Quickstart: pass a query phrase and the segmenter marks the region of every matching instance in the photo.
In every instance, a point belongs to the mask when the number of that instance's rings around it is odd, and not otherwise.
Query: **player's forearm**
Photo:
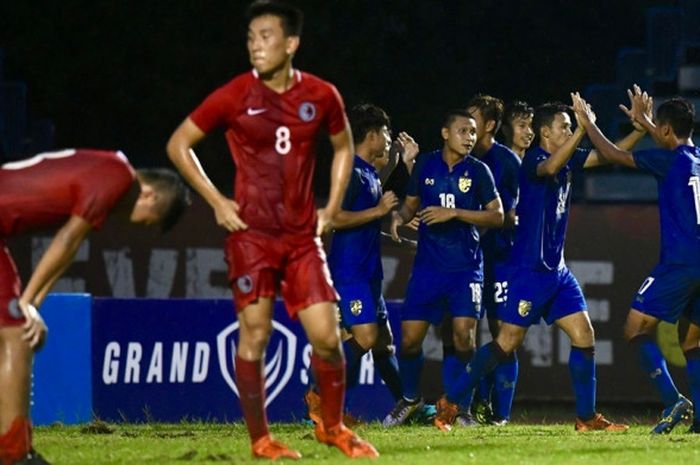
[[[611,142],[600,130],[595,123],[591,123],[586,126],[586,131],[592,144],[603,159],[610,163],[619,164],[631,167],[635,167],[633,158],[630,152],[623,150]],[[629,139],[626,143],[632,143]]]
[[[544,176],[551,177],[557,175],[562,168],[568,163],[583,137],[585,133],[583,128],[577,127],[577,128],[573,135],[555,152],[549,157],[538,165],[537,170],[538,176]]]
[[[502,208],[501,209],[491,210],[473,210],[455,209],[455,218],[463,222],[475,225],[476,226],[488,228],[499,228],[503,226],[504,216]]]
[[[221,193],[214,185],[204,171],[194,151],[189,145],[174,143],[168,143],[167,151],[170,159],[180,173],[192,187],[196,191],[203,197],[208,204],[214,208],[217,202],[225,198]]]
[[[624,151],[631,151],[635,147],[638,142],[642,140],[646,133],[646,131],[642,131],[633,129],[631,132],[622,139],[616,142],[615,145],[620,149]]]
[[[325,208],[332,215],[336,215],[341,209],[342,202],[349,180],[352,168],[353,156],[351,145],[335,150],[331,171],[331,187],[328,201]]]
[[[69,266],[73,259],[85,235],[71,233],[62,229],[56,235],[37,265],[31,277],[20,298],[23,301],[31,304],[38,308],[41,304],[51,288]]]
[[[359,226],[383,217],[386,213],[377,206],[361,211],[354,211],[340,210],[336,215],[334,219],[333,225],[335,229],[347,229]]]
[[[501,227],[504,229],[514,229],[516,225],[516,209],[514,208],[504,214],[503,226]]]
[[[418,209],[419,203],[419,197],[406,197],[405,201],[398,210],[397,212],[403,223],[404,224],[408,224],[415,216]]]

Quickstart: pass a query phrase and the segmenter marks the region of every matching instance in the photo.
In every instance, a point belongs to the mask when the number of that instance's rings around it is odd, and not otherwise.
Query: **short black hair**
[[[532,117],[534,114],[534,108],[524,101],[517,100],[506,105],[504,112],[503,123],[501,129],[502,132],[508,141],[508,143],[512,143],[513,131],[513,121],[517,118],[523,118]]]
[[[534,134],[537,139],[540,135],[540,129],[544,126],[551,126],[555,118],[556,114],[563,113],[568,113],[570,107],[561,102],[549,102],[539,106],[535,111],[532,125]]]
[[[656,112],[656,124],[669,124],[678,138],[687,138],[691,136],[694,128],[695,110],[693,103],[685,99],[679,97],[675,97],[665,102],[659,106]]]
[[[354,143],[359,144],[363,142],[370,131],[380,131],[383,126],[390,128],[390,119],[386,112],[381,108],[371,103],[364,103],[352,107],[348,113],[348,117],[350,124]]]
[[[484,122],[491,121],[495,122],[493,133],[495,134],[500,129],[504,111],[504,104],[502,100],[496,97],[484,94],[478,94],[473,97],[470,100],[467,104],[467,109],[472,108],[477,108],[480,112],[484,121]]]
[[[257,0],[250,4],[245,15],[248,26],[255,19],[261,16],[268,15],[279,16],[285,36],[301,36],[303,25],[303,14],[300,9],[285,3],[275,0]]]
[[[162,219],[160,224],[162,232],[167,232],[178,222],[185,210],[191,203],[190,192],[180,177],[172,170],[164,168],[150,168],[148,169],[139,169],[138,172],[144,183],[151,185],[158,193],[166,197],[169,201],[164,204],[164,209]]]
[[[466,109],[450,109],[444,115],[442,127],[445,128],[449,128],[452,124],[457,118],[462,117],[472,119],[474,119],[472,115],[468,113]]]

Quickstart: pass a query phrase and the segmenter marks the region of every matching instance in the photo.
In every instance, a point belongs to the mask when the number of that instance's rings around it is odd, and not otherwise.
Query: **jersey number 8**
[[[285,126],[281,126],[277,128],[275,133],[276,139],[275,146],[275,150],[281,155],[285,155],[289,153],[291,149],[291,133],[289,128]]]

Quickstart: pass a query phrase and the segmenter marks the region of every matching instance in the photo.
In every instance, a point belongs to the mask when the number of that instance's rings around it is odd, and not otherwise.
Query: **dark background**
[[[534,104],[556,99],[568,99],[568,93],[592,83],[615,81],[615,57],[620,47],[643,47],[645,39],[645,8],[652,6],[674,6],[679,2],[639,0],[595,1],[369,1],[312,0],[295,2],[307,16],[300,50],[294,65],[335,83],[349,106],[367,100],[383,106],[393,117],[394,129],[410,131],[426,151],[439,143],[438,131],[444,109],[462,105],[476,92],[491,93],[508,101],[518,97]],[[0,1],[0,46],[4,51],[4,80],[22,80],[28,84],[29,118],[51,118],[56,126],[55,147],[121,148],[137,166],[168,164],[164,147],[171,132],[210,91],[248,68],[243,11],[249,2],[212,0],[200,1],[117,1],[103,2],[68,0],[59,2]],[[197,150],[208,173],[222,190],[230,191],[232,163],[222,137],[214,135]],[[327,188],[328,155],[320,157],[318,193],[322,195]]]

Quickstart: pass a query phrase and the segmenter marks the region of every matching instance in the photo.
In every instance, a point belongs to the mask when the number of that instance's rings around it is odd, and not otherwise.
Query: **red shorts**
[[[280,290],[290,317],[295,318],[299,311],[317,303],[338,301],[339,297],[334,288],[320,239],[314,236],[295,236],[287,235],[275,236],[255,231],[243,231],[230,234],[226,239],[225,254],[229,270],[228,277],[232,288],[237,311],[240,311],[260,297],[275,297],[278,289]]]
[[[4,241],[0,238],[0,327],[17,326],[24,324],[25,318],[17,318],[11,315],[9,311],[9,306],[12,301],[20,296],[21,286],[21,282],[14,262],[6,246]]]

